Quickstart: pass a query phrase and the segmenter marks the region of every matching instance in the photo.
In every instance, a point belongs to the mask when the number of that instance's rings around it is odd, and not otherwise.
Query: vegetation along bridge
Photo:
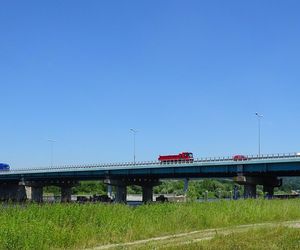
[[[236,183],[244,185],[244,193],[245,197],[256,197],[256,185],[263,185],[264,191],[272,196],[274,188],[279,186],[283,183],[279,177],[286,176],[300,176],[300,153],[293,154],[286,154],[255,156],[246,156],[241,160],[235,160],[231,157],[209,158],[196,159],[188,162],[171,162],[162,163],[157,161],[145,162],[108,164],[56,167],[12,170],[0,172],[0,200],[6,200],[21,201],[26,199],[25,186],[31,187],[32,193],[32,200],[38,202],[42,202],[43,192],[43,187],[56,185],[60,187],[62,200],[64,202],[70,201],[71,197],[71,188],[76,185],[78,181],[87,180],[104,180],[105,183],[116,187],[116,202],[126,202],[126,187],[129,185],[138,185],[142,187],[143,193],[143,202],[152,201],[152,193],[154,185],[159,185],[159,180],[164,179],[222,177],[232,177]]]

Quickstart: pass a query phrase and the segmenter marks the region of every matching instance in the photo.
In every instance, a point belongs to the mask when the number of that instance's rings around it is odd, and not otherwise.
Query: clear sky
[[[14,168],[51,165],[51,144],[47,139],[55,139],[53,159],[54,165],[130,161],[133,157],[133,136],[129,128],[134,128],[139,131],[136,136],[136,160],[156,160],[158,155],[191,151],[196,157],[211,156],[224,156],[238,154],[258,154],[258,128],[255,112],[263,113],[261,141],[262,153],[294,152],[300,150],[300,4],[298,0],[277,1],[265,0],[241,1],[237,0],[189,1],[168,0],[90,1],[67,0],[61,1],[17,1],[3,0],[0,5],[0,101],[1,127],[0,161],[8,163]]]

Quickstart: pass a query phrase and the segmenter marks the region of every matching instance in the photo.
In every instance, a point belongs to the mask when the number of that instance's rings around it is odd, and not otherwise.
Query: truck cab
[[[4,163],[0,163],[0,171],[9,171],[10,170],[10,166],[8,164]]]

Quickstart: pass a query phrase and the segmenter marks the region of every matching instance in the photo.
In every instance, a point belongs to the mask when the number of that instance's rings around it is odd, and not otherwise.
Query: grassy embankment
[[[38,249],[61,248],[81,248],[119,242],[125,242],[170,234],[197,230],[271,221],[300,220],[300,200],[242,200],[240,201],[223,201],[207,203],[163,204],[157,204],[141,206],[134,208],[123,205],[77,204],[69,204],[14,206],[2,206],[0,213],[0,249]]]
[[[171,246],[164,246],[164,250],[179,250],[183,249],[194,250],[220,250],[218,249],[227,250],[280,250],[284,249],[287,250],[291,250],[300,249],[300,229],[289,228],[280,226],[273,228],[264,228],[248,230],[248,231],[240,233],[232,233],[228,235],[219,235],[214,238],[210,240],[204,240],[188,244],[171,244]],[[151,245],[140,248],[140,250],[145,249],[152,249],[154,245]]]

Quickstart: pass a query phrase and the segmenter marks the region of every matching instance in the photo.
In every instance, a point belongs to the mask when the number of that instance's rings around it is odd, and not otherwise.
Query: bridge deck
[[[286,176],[296,176],[300,175],[300,155],[296,154],[290,154],[286,155],[282,155],[259,157],[247,157],[249,160],[241,161],[234,161],[230,158],[198,159],[190,163],[174,163],[162,164],[158,162],[145,162],[129,163],[89,165],[81,166],[68,166],[48,168],[23,169],[0,172],[0,181],[30,180],[31,181],[37,180],[58,179],[86,180],[99,179],[104,179],[108,177],[123,178],[136,178],[140,177],[159,178],[175,178],[192,177],[196,178],[207,177],[232,177],[241,173],[251,175],[263,175]]]

